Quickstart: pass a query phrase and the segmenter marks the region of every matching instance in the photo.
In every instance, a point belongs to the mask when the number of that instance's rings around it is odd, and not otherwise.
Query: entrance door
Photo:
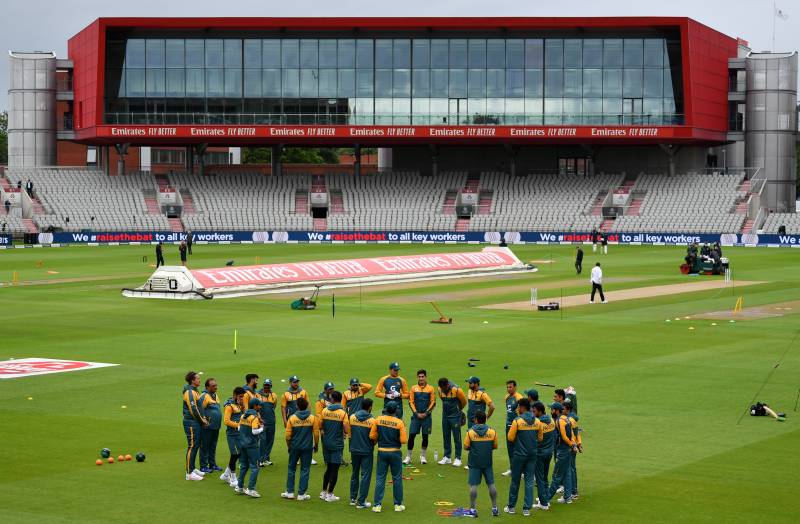
[[[465,122],[468,116],[467,111],[467,98],[449,98],[449,107],[447,125],[460,125]]]

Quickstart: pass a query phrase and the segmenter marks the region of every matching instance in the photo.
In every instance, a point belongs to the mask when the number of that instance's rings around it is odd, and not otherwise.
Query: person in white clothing
[[[595,293],[599,291],[600,297],[602,303],[607,303],[603,293],[602,282],[603,275],[601,267],[598,261],[593,269],[592,267],[591,278],[592,288],[590,302],[594,304]]]

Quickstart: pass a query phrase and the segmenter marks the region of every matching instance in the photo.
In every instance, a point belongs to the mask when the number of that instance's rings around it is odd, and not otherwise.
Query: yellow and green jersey
[[[467,404],[467,400],[462,389],[451,383],[449,391],[446,393],[440,388],[438,388],[438,395],[442,402],[442,415],[444,419],[460,420],[462,410]]]
[[[375,423],[375,419],[370,412],[360,410],[349,417],[350,431],[350,454],[373,454],[374,444],[370,437],[371,430]]]
[[[183,417],[184,420],[193,420],[199,422],[203,421],[203,418],[198,406],[199,395],[196,388],[188,384],[183,387],[182,393]]]
[[[525,398],[520,392],[516,392],[512,395],[507,393],[505,397],[506,415],[506,426],[510,426],[518,415],[518,403],[520,399]]]
[[[317,429],[321,431],[323,445],[325,449],[335,451],[344,450],[344,438],[350,434],[350,423],[346,413],[341,404],[334,403],[323,409],[320,416],[317,419]]]
[[[384,399],[384,406],[390,401],[394,400],[398,402],[398,404],[402,403],[402,399],[407,399],[409,395],[406,380],[400,376],[396,377],[392,377],[391,375],[385,375],[379,379],[376,388],[375,396]]]
[[[233,398],[229,398],[224,405],[223,414],[223,423],[226,428],[226,435],[230,436],[234,436],[238,435],[239,423],[242,415],[242,411],[240,407]]]
[[[343,392],[343,397],[345,404],[345,408],[348,415],[352,415],[361,410],[363,399],[366,393],[372,389],[372,385],[364,383],[361,383],[356,391],[349,389]]]
[[[538,418],[542,426],[538,431],[537,441],[538,440],[537,454],[542,457],[552,455],[554,450],[556,431],[555,423],[549,415],[545,414]]]
[[[251,405],[251,401],[257,397],[257,393],[254,389],[247,385],[244,385],[243,388],[245,390],[244,397],[244,406],[248,409]]]
[[[199,396],[198,405],[201,416],[208,421],[208,429],[213,430],[217,430],[221,428],[222,415],[216,393],[210,393],[204,390],[202,394]]]
[[[287,421],[285,433],[285,438],[291,450],[296,451],[313,449],[318,443],[319,439],[319,432],[316,421],[316,416],[310,414],[307,409],[302,411],[296,411]]]
[[[485,424],[476,424],[467,431],[464,441],[464,449],[469,451],[468,464],[469,468],[485,469],[493,466],[493,452],[498,446],[497,432]]]
[[[575,442],[574,443],[573,437],[572,426],[567,416],[562,414],[555,422],[556,426],[556,443],[555,445],[557,449],[571,448]]]
[[[265,425],[274,426],[275,422],[275,411],[277,403],[277,395],[273,392],[266,392],[261,390],[257,393],[257,397],[262,403],[260,412],[260,416]]]
[[[579,425],[579,418],[577,414],[571,412],[567,416],[569,420],[573,437],[574,442],[577,444],[582,444],[581,429]]]
[[[431,413],[435,406],[435,390],[429,383],[422,387],[418,384],[413,384],[409,393],[408,402],[412,412],[412,414],[423,413]]]
[[[378,451],[391,452],[396,451],[400,451],[403,444],[406,444],[408,437],[405,425],[402,420],[396,417],[388,415],[383,415],[376,418],[373,426],[370,432],[370,439],[377,443]]]
[[[467,421],[470,426],[475,424],[475,414],[479,411],[487,412],[487,405],[491,403],[492,401],[488,394],[482,388],[475,391],[469,388],[467,397],[468,401],[467,416]]]
[[[257,411],[249,409],[242,415],[239,423],[238,436],[238,441],[241,448],[249,448],[258,447],[259,443],[258,435],[253,435],[253,430],[258,429],[261,425],[260,419]]]
[[[308,400],[308,395],[306,391],[301,388],[294,390],[290,388],[282,394],[281,400],[281,406],[285,409],[286,413],[287,419],[297,411],[297,400],[302,397]]]
[[[529,412],[525,412],[516,418],[510,427],[507,437],[509,441],[514,442],[514,456],[525,457],[534,457],[537,455],[538,441],[538,433],[542,423]]]

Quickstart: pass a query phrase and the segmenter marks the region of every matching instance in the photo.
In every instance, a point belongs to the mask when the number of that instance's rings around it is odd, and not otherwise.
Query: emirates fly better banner
[[[207,289],[234,286],[273,284],[332,280],[346,278],[360,278],[391,275],[463,270],[519,267],[520,261],[508,250],[501,248],[487,248],[479,252],[452,253],[371,258],[278,264],[195,270],[191,271],[192,275],[202,287]]]

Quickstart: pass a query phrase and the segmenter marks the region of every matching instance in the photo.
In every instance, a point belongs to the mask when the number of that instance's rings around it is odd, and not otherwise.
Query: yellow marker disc
[[[454,506],[454,503],[449,501],[437,501],[433,503],[435,504],[433,505],[440,506]]]

